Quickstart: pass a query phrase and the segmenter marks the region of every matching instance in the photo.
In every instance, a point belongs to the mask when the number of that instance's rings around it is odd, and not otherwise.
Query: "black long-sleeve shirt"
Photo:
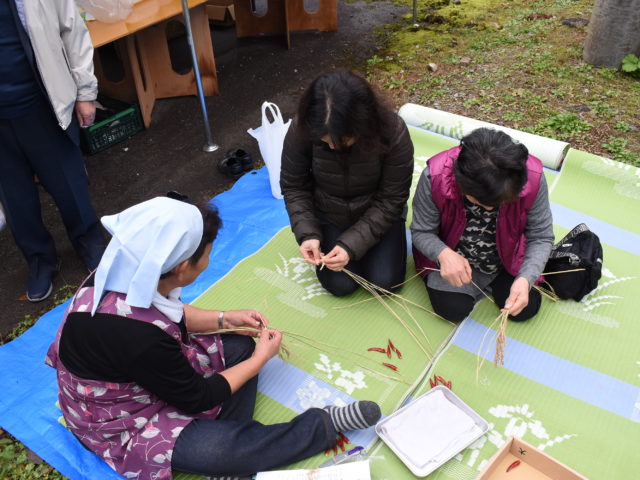
[[[76,312],[69,314],[61,335],[59,351],[60,360],[71,373],[81,378],[118,383],[135,382],[161,399],[187,413],[199,413],[210,409],[222,403],[231,396],[231,389],[226,379],[218,373],[206,379],[193,369],[184,355],[178,342],[171,336],[155,325],[116,315],[98,313],[93,316],[86,312]],[[182,320],[179,325],[183,338],[187,337],[186,326]]]

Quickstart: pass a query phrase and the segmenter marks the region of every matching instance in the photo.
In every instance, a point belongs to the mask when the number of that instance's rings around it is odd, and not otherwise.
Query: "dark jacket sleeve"
[[[339,237],[337,243],[345,248],[353,260],[357,260],[363,257],[370,248],[374,246],[389,229],[392,224],[403,217],[403,213],[409,197],[413,174],[414,162],[413,156],[414,148],[405,123],[400,117],[396,117],[396,131],[389,149],[383,160],[381,179],[376,193],[373,198],[371,205],[357,221]]]
[[[307,239],[322,239],[321,226],[315,213],[313,195],[313,179],[311,170],[312,158],[312,147],[311,143],[300,138],[294,121],[288,131],[284,141],[281,165],[280,184],[286,207],[290,220],[292,230],[299,245]]]

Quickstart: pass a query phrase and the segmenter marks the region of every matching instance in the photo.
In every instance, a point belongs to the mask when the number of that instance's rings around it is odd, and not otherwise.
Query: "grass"
[[[25,447],[7,434],[0,431],[0,480],[61,480],[66,479],[61,474],[45,463],[35,462],[31,461]]]
[[[50,466],[33,457],[22,444],[0,428],[0,480],[62,480],[66,478]],[[34,325],[38,318],[47,311],[43,311],[36,315],[27,315],[8,333],[0,337],[0,345],[4,344],[17,338]],[[62,285],[53,295],[53,301],[55,306],[63,303],[74,294],[78,287],[73,285]]]
[[[589,19],[593,2],[588,0],[461,0],[418,0],[418,27],[414,26],[410,15],[403,16],[404,23],[384,29],[380,39],[383,45],[366,67],[368,79],[393,99],[397,106],[411,102],[569,142],[575,148],[640,166],[640,123],[637,113],[640,109],[640,79],[611,68],[597,68],[582,61],[582,47],[586,37],[586,27],[572,28],[562,25],[562,18],[575,17]],[[437,70],[431,71],[425,67],[430,63],[437,64]],[[410,0],[399,0],[410,7]]]

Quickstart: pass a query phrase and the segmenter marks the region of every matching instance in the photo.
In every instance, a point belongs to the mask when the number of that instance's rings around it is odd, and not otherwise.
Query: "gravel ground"
[[[338,68],[360,69],[377,50],[376,27],[399,21],[406,8],[387,2],[363,2],[345,3],[340,0],[338,14],[338,30],[334,32],[300,32],[292,35],[292,48],[287,50],[283,36],[262,36],[245,39],[235,39],[235,28],[213,30],[213,40],[217,64],[220,95],[206,98],[214,139],[222,147],[215,153],[203,153],[204,133],[198,102],[194,96],[162,100],[156,103],[150,128],[103,152],[87,158],[86,163],[93,202],[99,216],[114,213],[140,201],[176,190],[195,200],[205,200],[231,187],[233,181],[217,172],[216,163],[230,148],[243,148],[259,159],[258,143],[246,133],[246,129],[260,125],[260,104],[266,100],[277,103],[286,119],[292,117],[299,93],[318,74]],[[53,297],[35,305],[21,299],[26,291],[27,266],[16,246],[9,230],[5,228],[0,234],[0,255],[3,265],[0,275],[0,307],[4,313],[0,318],[0,336],[5,335],[28,315],[37,318],[55,305]],[[71,247],[55,205],[47,193],[42,191],[43,218],[55,240],[62,263],[60,272],[54,281],[54,290],[60,298],[80,283],[86,274],[82,264]],[[173,47],[181,51],[179,38]]]

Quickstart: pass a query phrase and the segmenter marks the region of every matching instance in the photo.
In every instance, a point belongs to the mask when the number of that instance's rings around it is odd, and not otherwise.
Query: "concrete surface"
[[[236,40],[234,28],[227,30],[213,29],[213,40],[217,64],[220,95],[206,98],[215,141],[222,147],[215,153],[201,152],[205,141],[202,118],[196,97],[184,97],[157,101],[151,127],[129,139],[86,159],[93,202],[99,216],[115,213],[143,200],[175,190],[188,195],[193,200],[206,200],[231,187],[234,182],[217,172],[216,163],[230,148],[244,148],[260,161],[257,143],[245,131],[260,124],[260,106],[265,99],[279,104],[285,119],[292,117],[300,93],[314,77],[321,73],[339,68],[362,70],[366,60],[376,52],[375,27],[397,22],[407,9],[388,2],[366,2],[345,3],[339,0],[338,32],[304,32],[292,34],[292,49],[287,51],[283,36],[264,36]],[[9,230],[5,229],[0,234],[0,258],[2,262],[0,273],[0,336],[8,332],[27,315],[38,317],[54,306],[53,297],[36,305],[20,299],[25,293],[27,272],[24,260],[17,248]],[[55,240],[62,263],[60,272],[54,281],[54,293],[64,287],[69,291],[84,279],[86,272],[68,240],[56,208],[48,194],[42,190],[43,218]],[[171,46],[179,51],[184,39]]]

